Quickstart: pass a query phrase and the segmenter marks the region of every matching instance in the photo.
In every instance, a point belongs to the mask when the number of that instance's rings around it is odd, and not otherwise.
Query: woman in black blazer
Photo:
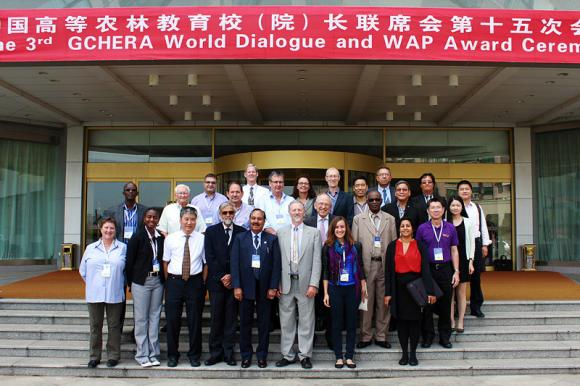
[[[409,365],[414,366],[418,365],[416,350],[419,340],[422,311],[421,307],[414,301],[406,287],[407,283],[422,277],[428,296],[428,302],[431,304],[435,303],[437,297],[433,296],[433,283],[430,271],[427,249],[413,238],[413,227],[412,222],[409,218],[403,217],[400,223],[399,231],[400,235],[398,239],[393,241],[388,245],[386,253],[385,276],[385,305],[390,305],[391,314],[396,320],[398,336],[402,351],[402,356],[399,362],[400,365]]]
[[[135,330],[136,352],[135,359],[143,367],[159,366],[160,347],[159,342],[159,323],[161,312],[164,289],[164,279],[162,259],[163,253],[164,237],[156,230],[159,220],[159,212],[154,208],[149,208],[145,211],[143,219],[144,227],[138,230],[130,239],[127,247],[126,276],[131,289],[133,300]]]

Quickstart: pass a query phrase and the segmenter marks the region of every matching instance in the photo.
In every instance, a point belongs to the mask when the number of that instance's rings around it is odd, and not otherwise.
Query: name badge
[[[349,280],[349,275],[348,271],[344,270],[343,270],[340,276],[340,281],[343,282],[348,282]]]
[[[443,252],[442,248],[435,248],[433,249],[434,255],[434,260],[437,261],[444,261]]]
[[[285,223],[284,218],[285,217],[281,214],[277,214],[276,216],[277,222],[277,224],[283,224]]]
[[[103,264],[101,275],[104,278],[109,278],[111,275],[111,265],[109,264]]]
[[[158,261],[156,260],[153,264],[152,268],[155,273],[159,272],[160,270],[160,265]]]
[[[124,228],[124,234],[123,238],[127,240],[128,240],[132,237],[133,233],[133,227],[130,227],[128,226]]]
[[[374,239],[374,247],[376,248],[380,248],[381,246],[381,240],[380,236],[375,236]]]
[[[260,267],[260,255],[254,254],[252,256],[252,262],[251,267],[254,268],[259,269]]]

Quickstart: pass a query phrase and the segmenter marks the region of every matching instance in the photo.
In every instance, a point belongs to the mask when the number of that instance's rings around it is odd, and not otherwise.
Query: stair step
[[[209,367],[191,368],[186,360],[182,360],[176,368],[169,368],[165,366],[143,369],[131,360],[123,360],[116,368],[110,369],[101,364],[98,369],[88,369],[84,358],[64,359],[56,358],[0,357],[0,375],[21,375],[95,377],[154,378],[171,378],[254,379],[261,378],[265,379],[326,378],[348,378],[352,379],[394,377],[445,376],[502,375],[533,374],[580,374],[580,358],[570,358],[564,361],[560,358],[536,359],[532,361],[527,359],[472,359],[450,360],[421,360],[418,367],[400,366],[396,361],[390,362],[378,361],[358,362],[356,369],[346,369],[338,370],[333,368],[334,361],[325,362],[313,361],[314,369],[305,371],[297,364],[282,369],[276,368],[272,359],[266,369],[259,369],[255,363],[248,369],[242,369],[238,366],[228,366],[222,363]]]

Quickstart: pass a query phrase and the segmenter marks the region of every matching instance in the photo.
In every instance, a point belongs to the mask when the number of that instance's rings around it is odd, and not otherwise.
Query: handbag
[[[506,257],[508,256],[505,255],[500,255],[502,256],[498,259],[493,260],[493,264],[495,272],[496,271],[511,271],[512,269],[512,260]]]
[[[422,278],[420,277],[406,284],[406,287],[414,301],[421,307],[427,306],[428,295],[425,288],[424,283]],[[443,293],[439,286],[433,280],[434,297],[439,298],[443,296]]]

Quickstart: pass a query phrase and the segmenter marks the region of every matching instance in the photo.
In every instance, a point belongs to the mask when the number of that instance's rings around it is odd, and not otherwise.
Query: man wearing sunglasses
[[[117,225],[116,230],[116,239],[126,244],[135,232],[139,229],[143,227],[143,218],[146,207],[136,202],[138,191],[136,184],[132,182],[127,182],[123,188],[124,202],[108,209],[104,213],[104,217],[113,217],[115,220]]]

